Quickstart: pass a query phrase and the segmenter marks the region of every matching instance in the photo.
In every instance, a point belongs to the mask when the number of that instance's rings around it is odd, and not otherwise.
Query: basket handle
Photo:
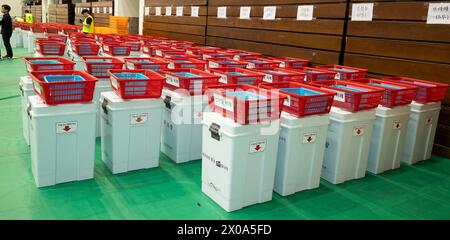
[[[102,103],[102,106],[101,106],[103,110],[103,111],[107,116],[108,113],[108,109],[107,108],[108,102],[105,98]]]

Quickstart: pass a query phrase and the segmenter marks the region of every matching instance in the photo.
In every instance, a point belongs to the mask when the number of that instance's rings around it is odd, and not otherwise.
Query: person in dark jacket
[[[0,19],[1,33],[2,37],[7,53],[7,55],[3,57],[8,59],[13,58],[13,53],[10,41],[13,32],[12,21],[12,20],[9,14],[11,8],[10,6],[5,4],[6,5],[2,5],[1,10],[2,14],[3,12],[3,17],[1,21]]]

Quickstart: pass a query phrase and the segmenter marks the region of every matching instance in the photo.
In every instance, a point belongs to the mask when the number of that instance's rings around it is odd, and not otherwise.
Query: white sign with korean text
[[[297,19],[298,20],[305,21],[309,21],[313,20],[313,14],[314,6],[312,5],[300,5],[302,6],[298,6]]]
[[[428,9],[427,20],[427,24],[450,24],[450,3],[429,3]]]
[[[227,16],[226,17],[227,11],[227,7],[218,7],[217,10],[217,18],[226,18]]]
[[[252,8],[248,6],[244,6],[240,8],[240,19],[250,19],[251,9]]]
[[[351,21],[372,21],[373,17],[373,11],[374,3],[360,3],[356,4],[352,4],[352,10]]]
[[[275,20],[276,16],[276,8],[278,7],[274,6],[265,6],[264,8],[264,12],[263,19],[266,20]]]

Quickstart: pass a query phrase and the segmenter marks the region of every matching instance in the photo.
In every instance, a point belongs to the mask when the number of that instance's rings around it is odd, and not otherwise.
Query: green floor
[[[403,165],[401,169],[378,175],[367,174],[366,178],[352,181],[336,186],[323,180],[319,189],[299,193],[289,197],[282,197],[276,194],[271,202],[255,205],[233,213],[227,213],[201,192],[201,161],[179,165],[165,158],[161,158],[161,168],[139,171],[113,176],[101,161],[100,146],[98,141],[95,168],[95,179],[58,185],[41,189],[35,187],[30,164],[30,150],[22,138],[21,112],[18,84],[19,77],[26,74],[22,59],[0,61],[0,219],[450,219],[450,160],[434,156],[431,160],[412,166]],[[25,56],[25,49],[16,49],[16,57]]]

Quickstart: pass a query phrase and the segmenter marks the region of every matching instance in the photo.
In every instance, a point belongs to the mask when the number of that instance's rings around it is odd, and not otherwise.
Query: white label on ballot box
[[[263,152],[265,150],[267,142],[266,140],[262,140],[260,141],[256,141],[251,143],[249,147],[249,152],[252,153],[256,153]]]
[[[214,94],[214,104],[219,107],[229,111],[232,112],[234,112],[234,104],[233,99],[229,99],[225,98],[222,96],[218,94]]]
[[[360,136],[364,135],[364,128],[362,127],[357,127],[353,129],[353,136]]]
[[[272,83],[273,81],[273,76],[269,74],[265,74],[265,75],[263,79],[264,82]]]
[[[336,80],[340,80],[341,76],[339,72],[337,74],[336,72],[335,79]]]
[[[78,123],[75,121],[73,122],[68,122],[60,123],[56,123],[56,133],[58,134],[67,133],[76,132]]]
[[[209,67],[214,68],[218,68],[219,66],[219,64],[215,62],[211,61],[209,63]]]
[[[279,67],[281,68],[285,68],[286,66],[286,64],[283,60],[281,63],[280,61]]]
[[[317,137],[317,133],[306,133],[308,134],[304,134],[303,137],[303,144],[307,144],[315,142]]]
[[[131,70],[134,70],[135,68],[133,63],[131,62],[127,62],[127,68]]]
[[[450,24],[450,3],[429,3],[428,9],[427,20],[426,24]]]
[[[171,75],[166,74],[166,82],[171,85],[173,85],[177,87],[179,87],[179,78],[175,77]]]
[[[247,68],[254,68],[257,66],[253,63],[248,63]]]
[[[284,101],[284,106],[286,106],[290,107],[291,105],[291,99],[290,95],[287,95],[287,97]]]
[[[345,92],[336,91],[335,90],[336,94],[334,97],[334,101],[346,102],[345,101]]]
[[[138,114],[131,114],[130,117],[130,125],[135,125],[142,124],[146,122],[147,122],[148,118],[148,113],[142,113]]]
[[[216,74],[220,76],[219,82],[222,83],[227,84],[228,83],[227,78],[227,76],[223,74]]]
[[[393,129],[401,129],[402,127],[402,125],[400,121],[394,121],[393,124]]]
[[[160,50],[156,50],[155,53],[157,56],[161,56],[162,58],[162,51]]]
[[[168,64],[168,68],[171,69],[175,69],[175,63],[171,62]]]

